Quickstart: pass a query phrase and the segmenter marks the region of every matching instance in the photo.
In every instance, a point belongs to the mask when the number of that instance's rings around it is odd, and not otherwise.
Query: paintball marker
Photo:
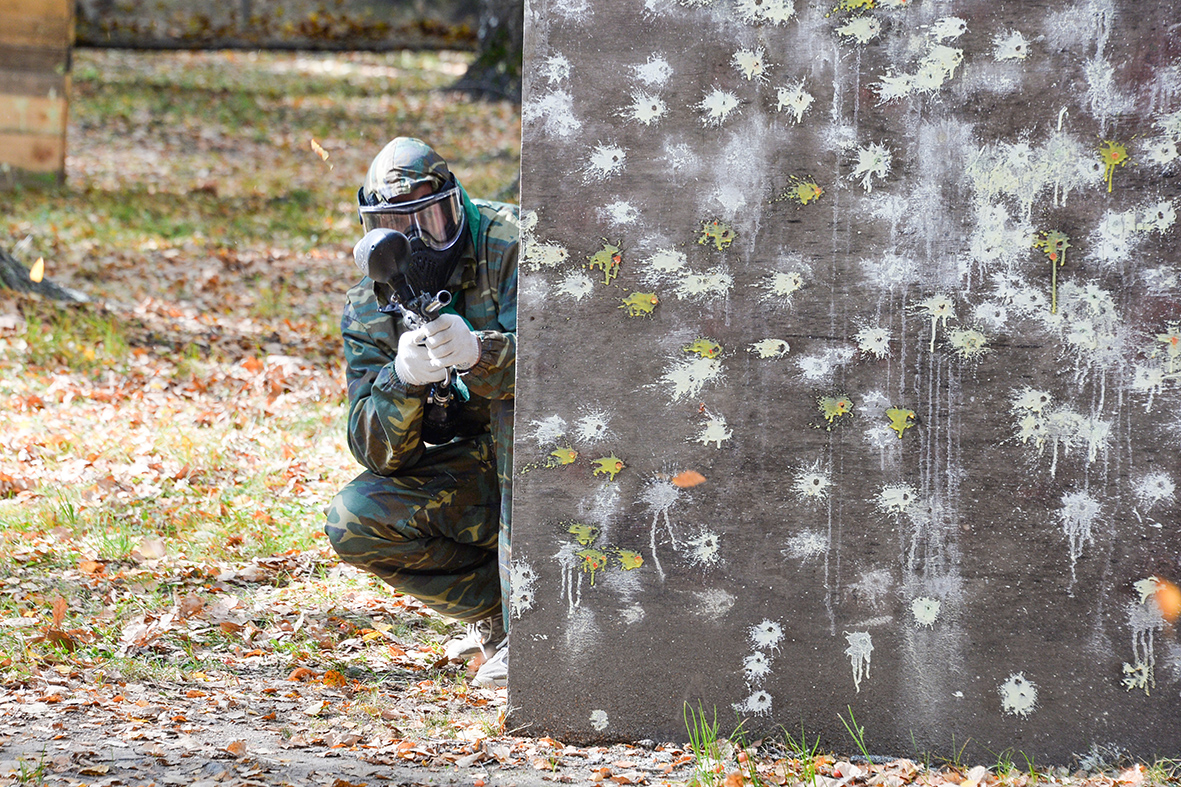
[[[409,264],[411,255],[410,241],[402,233],[386,228],[377,228],[368,232],[354,247],[354,261],[362,272],[375,282],[389,286],[392,291],[389,303],[379,308],[382,312],[398,314],[412,331],[438,318],[440,313],[451,301],[451,294],[444,289],[435,293],[417,292],[411,287],[404,272]],[[448,442],[456,436],[462,419],[462,400],[455,395],[452,383],[454,370],[447,367],[445,380],[432,384],[429,390],[422,425],[422,440],[436,445]]]

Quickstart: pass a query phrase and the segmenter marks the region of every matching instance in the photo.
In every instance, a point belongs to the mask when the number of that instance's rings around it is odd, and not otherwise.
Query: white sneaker
[[[509,640],[506,636],[497,648],[495,654],[482,665],[472,680],[472,684],[477,687],[484,688],[503,687],[508,685]]]
[[[464,660],[482,652],[486,658],[491,658],[495,652],[495,644],[505,637],[502,615],[498,613],[481,620],[466,625],[463,633],[445,643],[444,654],[449,660],[456,661]]]

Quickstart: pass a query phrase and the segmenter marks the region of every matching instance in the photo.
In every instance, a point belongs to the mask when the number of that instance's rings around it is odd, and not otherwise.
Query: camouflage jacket
[[[511,446],[511,407],[515,386],[517,275],[519,230],[517,206],[473,199],[480,218],[475,245],[469,244],[446,288],[452,295],[452,306],[469,323],[480,339],[481,355],[476,365],[461,376],[472,396],[467,406],[477,418],[489,424],[498,445]],[[405,384],[393,371],[400,333],[407,329],[397,316],[380,312],[373,281],[366,277],[348,291],[341,327],[346,365],[349,401],[348,442],[352,454],[366,469],[387,476],[417,463],[426,449],[419,435],[428,387]]]

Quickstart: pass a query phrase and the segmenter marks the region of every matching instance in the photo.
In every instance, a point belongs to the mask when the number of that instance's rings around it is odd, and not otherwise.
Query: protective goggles
[[[413,201],[360,206],[359,211],[364,230],[368,232],[376,228],[387,228],[401,233],[409,237],[419,237],[430,249],[444,250],[452,246],[459,238],[463,222],[463,208],[460,190],[456,184],[441,191]]]

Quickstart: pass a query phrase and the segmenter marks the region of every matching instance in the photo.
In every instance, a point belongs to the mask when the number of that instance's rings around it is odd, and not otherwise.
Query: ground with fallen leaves
[[[373,153],[396,132],[424,136],[439,148],[473,194],[512,200],[519,163],[520,113],[511,103],[472,102],[444,89],[465,70],[468,55],[445,53],[143,53],[76,50],[66,186],[0,193],[0,247],[90,300],[72,306],[0,292],[0,785],[304,785],[457,784],[778,785],[899,787],[903,785],[1128,787],[1177,781],[1173,764],[1088,763],[1095,772],[1043,769],[1004,753],[992,764],[851,761],[793,740],[660,742],[585,748],[505,731],[506,692],[470,687],[474,664],[448,663],[441,646],[457,626],[336,561],[321,532],[323,506],[357,470],[343,441],[345,404],[336,325],[343,293],[354,280],[355,189]]]

